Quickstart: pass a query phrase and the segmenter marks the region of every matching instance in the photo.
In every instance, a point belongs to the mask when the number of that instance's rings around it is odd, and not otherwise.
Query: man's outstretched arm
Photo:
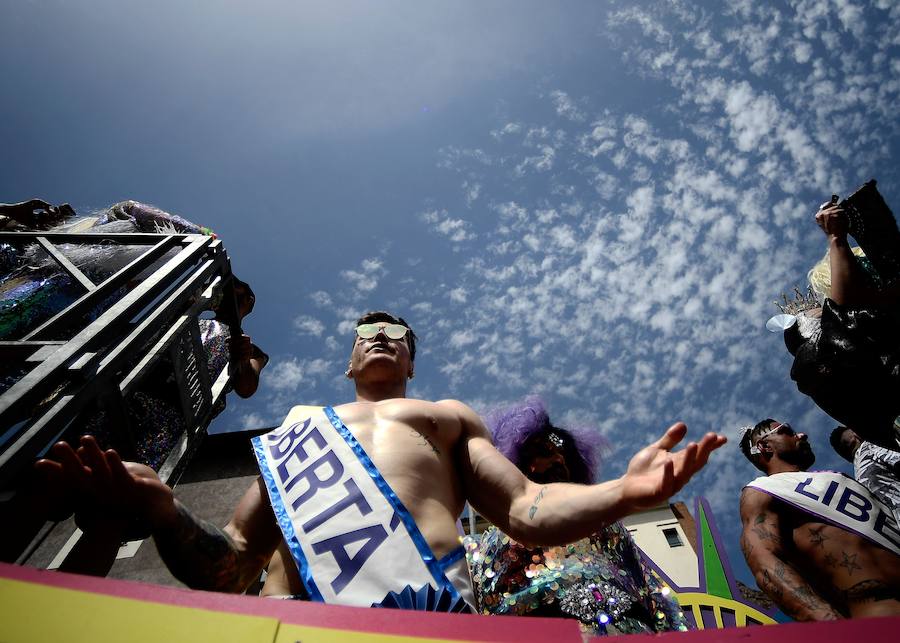
[[[456,405],[463,426],[464,436],[460,443],[458,459],[467,496],[475,508],[503,531],[518,541],[533,545],[555,545],[573,542],[592,533],[601,527],[638,510],[654,506],[676,493],[706,462],[711,452],[725,443],[725,437],[709,433],[698,443],[689,443],[685,449],[675,453],[669,452],[684,436],[687,427],[677,423],[658,441],[642,450],[632,458],[626,474],[617,479],[595,485],[562,484],[558,483],[541,485],[530,481],[491,444],[489,433],[475,412],[459,402],[447,402]]]
[[[740,544],[748,565],[753,573],[759,587],[787,614],[799,621],[834,620],[843,617],[812,588],[788,560],[784,552],[779,515],[772,507],[773,499],[767,494],[746,487],[741,494],[740,510],[743,527]]]
[[[93,525],[108,525],[111,520],[126,523],[138,520],[150,529],[162,558],[174,576],[192,588],[241,593],[253,582],[268,561],[280,541],[280,533],[260,481],[255,482],[243,497],[228,525],[223,530],[197,517],[175,498],[171,488],[163,483],[151,468],[139,464],[122,462],[114,450],[101,451],[93,438],[86,436],[77,452],[65,443],[56,444],[50,452],[51,459],[39,461],[37,466],[49,482],[65,486],[80,526],[89,533]]]

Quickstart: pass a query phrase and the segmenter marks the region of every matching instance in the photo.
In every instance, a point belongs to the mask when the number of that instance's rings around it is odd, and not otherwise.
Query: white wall
[[[674,514],[668,504],[627,517],[621,521],[631,533],[635,541],[644,553],[678,585],[684,587],[696,587],[699,583],[698,558]],[[675,529],[683,546],[672,547],[668,543],[662,529]]]

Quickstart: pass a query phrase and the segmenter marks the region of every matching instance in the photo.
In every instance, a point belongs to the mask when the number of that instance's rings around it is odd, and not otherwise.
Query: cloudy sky
[[[850,469],[830,451],[826,436],[835,423],[795,390],[782,340],[763,329],[776,297],[800,284],[826,247],[811,214],[832,192],[846,195],[872,176],[890,204],[900,208],[900,151],[896,107],[900,100],[900,5],[890,0],[803,0],[776,2],[680,2],[490,2],[256,2],[132,3],[34,0],[0,6],[0,159],[0,202],[37,196],[87,212],[127,198],[140,199],[213,228],[224,242],[236,273],[254,286],[258,304],[245,329],[273,358],[254,399],[233,399],[214,425],[220,431],[278,424],[293,403],[340,403],[352,398],[352,388],[343,377],[356,315],[369,309],[393,309],[408,319],[421,339],[412,397],[462,399],[478,410],[539,392],[558,424],[594,425],[615,446],[603,474],[620,475],[629,454],[678,419],[695,435],[715,429],[734,437],[738,427],[769,415],[809,431],[822,468]],[[701,492],[711,500],[740,578],[750,579],[737,546],[737,502],[740,486],[756,475],[732,441],[680,495],[687,502]]]

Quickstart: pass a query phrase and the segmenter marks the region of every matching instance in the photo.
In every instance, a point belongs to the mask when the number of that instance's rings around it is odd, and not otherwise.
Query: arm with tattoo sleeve
[[[142,464],[123,462],[113,449],[102,451],[93,436],[83,436],[77,449],[65,442],[58,443],[35,466],[45,483],[50,506],[60,515],[75,513],[76,521],[85,532],[103,536],[106,540],[125,531],[128,525],[141,525],[152,533],[161,557],[175,576],[192,588],[236,592],[245,590],[268,562],[281,540],[281,534],[268,500],[267,493],[260,478],[246,492],[227,526],[222,530],[196,517],[175,498],[173,490],[162,481],[154,470]]]
[[[174,516],[164,525],[154,528],[153,535],[160,555],[173,575],[191,588],[229,592],[242,592],[256,579],[271,557],[280,541],[281,535],[261,482],[259,478],[246,492],[228,525],[223,529],[195,516],[182,504],[176,500]]]
[[[810,586],[787,559],[784,549],[779,516],[772,506],[773,500],[768,494],[745,487],[741,497],[740,510],[743,527],[740,544],[747,562],[760,588],[786,613],[799,621],[826,620],[841,619],[841,615]]]

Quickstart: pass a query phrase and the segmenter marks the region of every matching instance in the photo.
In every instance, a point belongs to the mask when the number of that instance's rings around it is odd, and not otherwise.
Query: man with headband
[[[244,496],[224,530],[196,518],[148,468],[123,464],[114,451],[103,452],[87,437],[77,452],[63,442],[38,467],[78,489],[82,514],[101,507],[107,517],[130,518],[148,526],[166,563],[179,580],[196,589],[243,592],[268,564],[264,595],[309,595],[312,599],[343,604],[418,607],[428,609],[463,609],[462,598],[472,599],[455,522],[467,500],[492,522],[520,541],[543,544],[575,542],[602,526],[642,508],[654,506],[676,493],[726,439],[711,432],[678,452],[669,452],[684,438],[686,426],[676,423],[656,442],[636,453],[623,477],[595,485],[533,484],[492,446],[490,434],[476,413],[456,400],[433,402],[406,398],[407,379],[413,378],[416,336],[404,319],[379,311],[359,318],[346,376],[355,383],[355,401],[334,407],[294,407],[280,428],[253,441],[262,474]]]
[[[740,446],[745,456],[766,475],[750,482],[741,493],[740,510],[743,527],[740,546],[760,588],[788,614],[798,620],[828,620],[846,617],[900,615],[900,532],[889,509],[872,497],[864,487],[851,478],[835,472],[808,472],[816,459],[804,433],[796,433],[788,423],[767,419],[743,430]]]

